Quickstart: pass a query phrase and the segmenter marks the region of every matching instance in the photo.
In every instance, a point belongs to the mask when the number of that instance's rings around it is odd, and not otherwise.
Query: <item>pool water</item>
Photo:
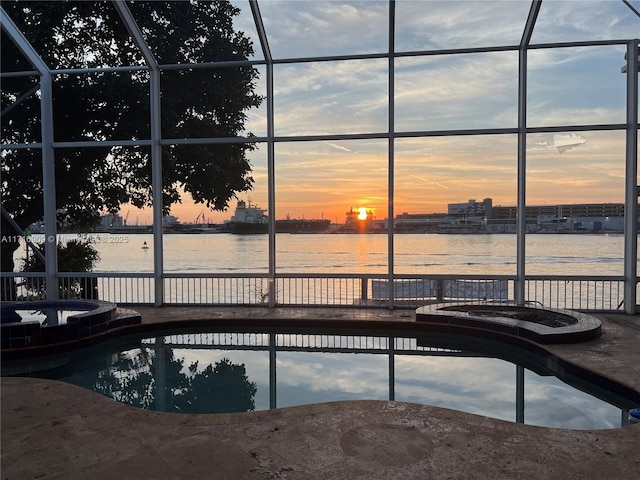
[[[200,332],[148,337],[129,337],[73,354],[67,366],[37,374],[79,385],[124,403],[142,408],[168,412],[201,413],[241,412],[333,401],[363,399],[403,401],[448,408],[509,421],[519,421],[533,425],[574,429],[601,429],[622,427],[632,402],[597,398],[605,396],[600,389],[593,387],[598,397],[571,386],[552,375],[545,365],[546,359],[533,359],[530,353],[517,352],[509,358],[527,358],[526,368],[488,354],[486,340],[479,349],[480,341],[470,338],[429,334],[428,338],[395,337],[360,334],[354,335],[299,333]]]

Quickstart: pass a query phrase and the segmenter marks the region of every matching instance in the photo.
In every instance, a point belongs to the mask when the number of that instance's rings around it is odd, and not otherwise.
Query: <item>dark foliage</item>
[[[144,60],[135,46],[112,3],[99,1],[3,2],[3,6],[50,69],[133,65],[144,66]],[[149,73],[142,68],[134,71],[55,74],[53,78],[54,140],[58,142],[103,140],[122,141],[150,139]],[[122,204],[129,202],[138,207],[150,206],[152,200],[150,147],[101,146],[86,148],[55,148],[56,208],[65,210],[66,221],[77,228],[94,224],[102,211],[118,211]],[[163,138],[231,137],[251,134],[244,131],[247,109],[259,105],[263,99],[254,93],[258,71],[248,65],[214,69],[162,70],[161,129]],[[247,60],[253,53],[253,44],[243,34],[233,30],[233,18],[240,12],[226,0],[211,2],[156,1],[127,3],[159,64]],[[251,165],[245,154],[254,147],[250,144],[163,146],[163,207],[167,213],[172,204],[180,201],[180,190],[187,192],[198,202],[212,209],[225,210],[235,193],[252,189]],[[8,149],[2,152],[2,205],[22,229],[43,217],[42,165],[40,149]],[[39,78],[35,75],[3,77],[1,96],[2,117],[1,134],[3,143],[15,144],[41,141]],[[1,72],[22,72],[35,70],[2,30]],[[11,255],[18,245],[5,242],[2,249],[2,271],[12,271]],[[9,237],[16,234],[3,220],[2,234]]]
[[[186,413],[224,413],[254,411],[255,407],[254,397],[257,391],[256,383],[249,380],[244,364],[234,364],[226,357],[199,370],[197,362],[191,363],[187,369],[184,365],[184,358],[175,358],[173,350],[162,347],[164,353],[158,357],[156,348],[147,346],[132,349],[122,352],[116,357],[109,354],[108,366],[104,367],[104,360],[94,359],[94,364],[88,365],[93,375],[82,373],[75,377],[65,377],[66,381],[80,385],[126,404],[145,409]]]
[[[71,240],[65,243],[57,243],[58,272],[88,272],[93,270],[99,260],[99,253],[90,243],[79,240]],[[59,285],[58,298],[88,298],[97,299],[97,285],[95,277],[83,280],[73,281],[69,278]],[[29,277],[25,280],[30,299],[43,299],[46,291],[46,283],[41,279]],[[23,260],[22,272],[45,272],[44,264],[39,257],[32,255]],[[44,253],[44,243],[35,246]]]

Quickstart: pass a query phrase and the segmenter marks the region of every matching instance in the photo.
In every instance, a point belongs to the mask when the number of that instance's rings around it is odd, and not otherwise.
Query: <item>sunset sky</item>
[[[517,51],[397,58],[395,64],[395,132],[517,127]],[[448,204],[492,197],[494,205],[516,205],[517,139],[515,134],[395,139],[395,214],[445,212]],[[369,207],[379,219],[387,218],[388,166],[386,139],[337,141],[278,142],[275,147],[276,175],[276,218],[328,218],[341,224],[349,208]],[[386,59],[281,64],[274,67],[275,107],[275,136],[377,133],[388,130],[388,80]],[[564,135],[572,133],[570,125],[625,124],[624,46],[591,47],[530,50],[529,55],[527,122],[530,127],[569,125]],[[383,52],[387,51],[388,2],[288,1],[262,0],[259,4],[274,59]],[[527,204],[624,202],[624,131],[574,132],[587,141],[560,154],[551,133],[528,135]],[[396,51],[514,45],[519,43],[530,6],[530,1],[489,1],[445,2],[400,0],[396,2]],[[640,34],[640,18],[621,1],[543,1],[531,44],[633,38]],[[250,156],[256,188],[240,197],[267,209],[266,145],[260,145]],[[193,222],[202,211],[209,222],[221,222],[232,215],[235,201],[228,212],[211,212],[185,198],[171,211],[182,222]],[[263,58],[247,1],[235,1],[243,11],[235,26],[253,39],[257,59]],[[247,132],[266,137],[266,105],[248,112]],[[121,214],[129,213],[129,223],[151,224],[151,212],[124,207]],[[265,68],[261,65],[258,93],[265,95]],[[640,11],[640,1],[630,2]]]

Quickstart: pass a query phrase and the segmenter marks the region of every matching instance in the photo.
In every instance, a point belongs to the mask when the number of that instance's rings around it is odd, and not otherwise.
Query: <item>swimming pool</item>
[[[159,411],[193,413],[241,412],[333,401],[362,399],[402,401],[444,407],[509,421],[516,421],[534,425],[575,429],[598,429],[615,428],[628,424],[627,413],[637,402],[572,377],[559,369],[555,358],[537,356],[528,351],[489,340],[451,334],[402,332],[400,336],[378,332],[364,333],[264,330],[258,332],[192,329],[170,334],[150,334],[124,337],[67,354],[63,366],[33,375],[67,382],[87,388],[129,405]]]

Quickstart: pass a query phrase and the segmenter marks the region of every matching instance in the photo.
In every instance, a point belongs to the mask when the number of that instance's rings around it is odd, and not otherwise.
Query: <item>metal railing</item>
[[[413,308],[423,305],[444,302],[456,303],[513,301],[517,277],[507,275],[395,275],[393,285],[393,305],[389,301],[391,292],[387,276],[374,274],[279,274],[271,283],[267,274],[164,274],[164,305],[268,306],[270,283],[275,290],[276,306],[326,307],[331,306],[348,307]],[[621,311],[624,297],[624,276],[552,276],[536,275],[525,277],[525,302],[539,307],[597,312]],[[152,305],[156,302],[153,273],[92,273],[58,273],[58,295],[60,299],[81,298],[106,300],[122,305]],[[22,301],[42,299],[46,288],[44,273],[0,273],[0,278],[5,300]]]
[[[474,352],[437,346],[423,345],[413,336],[397,336],[347,335],[340,334],[280,333],[276,334],[247,332],[192,332],[166,335],[159,337],[150,337],[142,339],[139,343],[146,348],[155,348],[159,346],[164,348],[175,349],[187,348],[191,350],[260,350],[264,351],[274,348],[280,351],[313,352],[385,353],[392,353],[396,355],[412,355],[421,354],[435,356],[447,355],[462,356],[472,355],[479,356],[480,352]]]

